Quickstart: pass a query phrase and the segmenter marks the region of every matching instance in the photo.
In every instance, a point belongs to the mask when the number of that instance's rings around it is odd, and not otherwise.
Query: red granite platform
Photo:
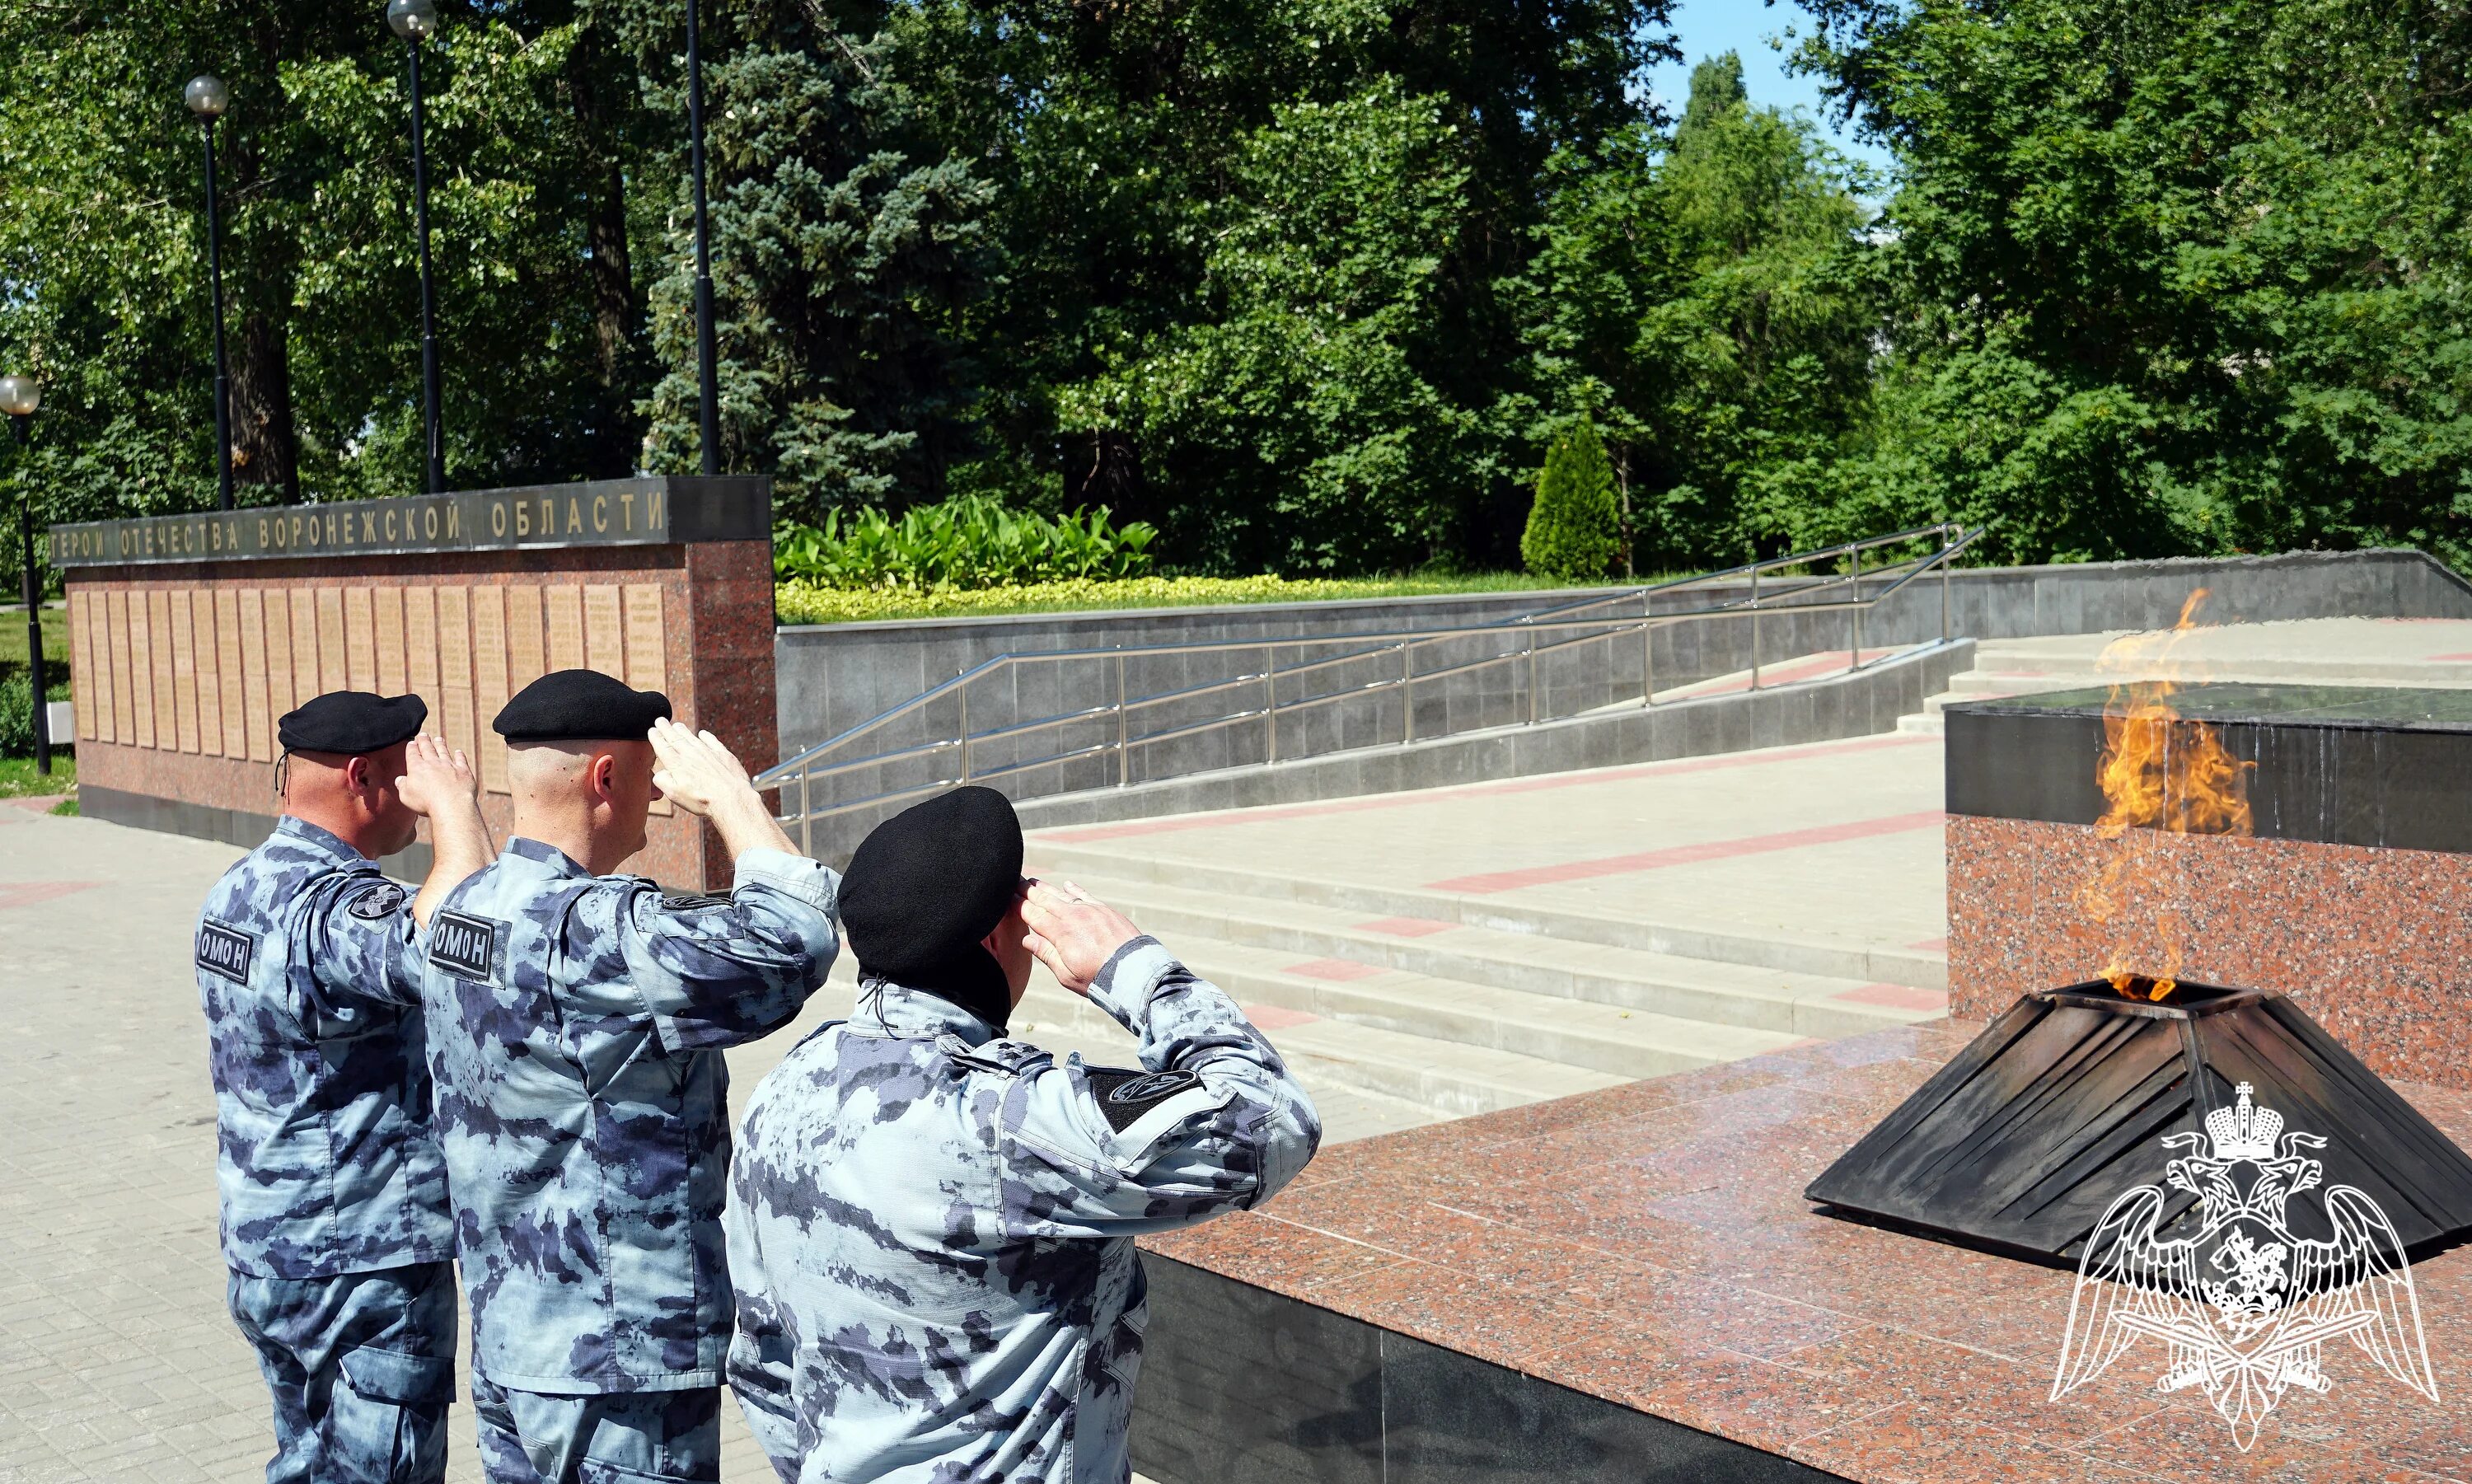
[[[2472,1247],[2446,1254],[2414,1269],[2442,1405],[2409,1393],[2346,1347],[2327,1352],[2330,1394],[2290,1393],[2245,1455],[2200,1396],[2158,1396],[2147,1353],[2132,1350],[2100,1382],[2057,1404],[2046,1401],[2065,1325],[2074,1276],[1817,1215],[1800,1195],[1812,1179],[1981,1028],[1957,1020],[1880,1033],[1332,1148],[1269,1208],[1144,1244],[1162,1256],[1855,1479],[1889,1481],[2078,1480],[2382,1480],[2404,1484],[2472,1477]],[[2472,1145],[2472,1093],[2400,1083],[2401,1091],[2460,1143]]]

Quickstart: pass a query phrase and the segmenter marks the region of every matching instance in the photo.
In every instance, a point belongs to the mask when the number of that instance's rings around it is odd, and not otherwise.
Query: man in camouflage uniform
[[[585,670],[548,675],[510,702],[493,724],[509,740],[515,820],[504,855],[451,893],[427,927],[425,974],[438,1117],[456,1210],[456,1238],[473,1322],[473,1387],[483,1467],[500,1484],[635,1479],[717,1480],[720,1384],[732,1310],[720,1227],[728,1152],[725,1048],[758,1039],[791,1020],[824,976],[837,948],[834,874],[794,851],[738,763],[717,740],[669,722],[668,700]],[[642,848],[655,779],[671,800],[710,823],[735,861],[734,890],[721,897],[668,895],[647,878],[605,874]]]
[[[1123,1484],[1129,1472],[1127,1432],[1148,1310],[1134,1235],[1178,1228],[1266,1200],[1303,1168],[1320,1137],[1310,1099],[1235,1004],[1120,916],[1071,887],[1021,882],[1022,838],[1010,805],[989,789],[963,789],[905,812],[871,834],[853,858],[843,893],[844,924],[863,973],[858,1013],[805,1039],[755,1089],[743,1121],[726,1228],[740,1310],[729,1373],[744,1412],[783,1480]],[[1140,1068],[1102,1069],[1001,1038],[1036,955],[1064,986],[1106,1011],[1139,1037]]]
[[[282,816],[271,838],[223,875],[202,909],[195,958],[217,1098],[222,1248],[229,1273],[228,1304],[273,1395],[276,1451],[267,1467],[268,1481],[433,1481],[442,1477],[456,1322],[443,1165],[429,1127],[429,1091],[417,1012],[412,904],[372,860],[413,844],[419,814],[435,817],[437,883],[487,859],[468,762],[417,732],[427,711],[419,699],[338,691],[280,718]]]

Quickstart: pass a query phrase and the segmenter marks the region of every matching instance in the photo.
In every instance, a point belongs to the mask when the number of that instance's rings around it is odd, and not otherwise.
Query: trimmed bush
[[[775,579],[826,588],[922,592],[1009,587],[1038,583],[1120,580],[1147,576],[1153,562],[1146,550],[1156,532],[1144,522],[1111,526],[1108,510],[1078,511],[1058,519],[1008,509],[988,496],[958,496],[938,505],[915,507],[895,519],[877,509],[866,507],[844,520],[842,511],[829,512],[821,528],[786,523],[775,530]]]
[[[1531,573],[1557,582],[1584,583],[1603,579],[1621,557],[1622,538],[1612,467],[1593,423],[1582,421],[1555,440],[1549,447],[1521,545],[1523,561]]]

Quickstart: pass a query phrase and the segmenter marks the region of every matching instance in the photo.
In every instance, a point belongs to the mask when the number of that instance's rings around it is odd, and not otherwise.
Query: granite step
[[[1173,943],[1194,937],[1278,951],[1295,959],[1409,972],[1562,1000],[1585,1001],[1687,1020],[1818,1038],[1853,1035],[1935,1017],[1944,1010],[1897,1002],[1913,996],[1879,993],[1866,982],[1719,963],[1670,954],[1420,919],[1364,920],[1358,912],[1295,900],[1272,902],[1223,892],[1080,875],[1078,883]]]
[[[1740,1060],[1809,1041],[1794,1033],[1718,1024],[1586,1000],[1567,999],[1395,969],[1334,961],[1325,965],[1297,964],[1295,954],[1187,936],[1175,946],[1179,959],[1243,1002],[1437,1041],[1506,1053],[1630,1079],[1655,1077]]]
[[[1299,873],[1272,873],[1222,864],[1160,858],[1109,849],[1105,843],[1071,844],[1034,836],[1028,845],[1032,871],[1090,884],[1104,879],[1129,888],[1164,886],[1259,903],[1295,904],[1344,911],[1352,922],[1384,918],[1412,919],[1486,928],[1519,938],[1609,946],[1716,964],[1826,977],[1857,984],[1888,984],[1940,991],[1947,987],[1944,956],[1912,948],[1861,946],[1779,933],[1756,934],[1417,887],[1329,880]]]
[[[1478,1113],[1621,1084],[1625,1077],[1487,1047],[1440,1041],[1365,1024],[1320,1019],[1298,1013],[1256,1004],[1246,1007],[1311,1090],[1335,1086],[1425,1111],[1427,1118]],[[1094,1059],[1127,1065],[1134,1052],[1131,1036],[1095,1006],[1059,989],[1033,989],[1016,1015],[1016,1031],[1052,1049],[1063,1042]]]

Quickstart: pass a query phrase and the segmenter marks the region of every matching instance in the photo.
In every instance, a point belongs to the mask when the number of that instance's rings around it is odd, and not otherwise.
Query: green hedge
[[[1146,576],[1153,566],[1146,549],[1156,534],[1147,523],[1111,524],[1106,507],[1053,518],[1007,508],[988,496],[958,496],[937,505],[913,508],[896,519],[874,508],[862,509],[844,520],[843,511],[829,512],[821,528],[787,523],[775,529],[775,579],[809,583],[820,588],[933,590],[1008,587],[1066,581],[1113,581]]]

